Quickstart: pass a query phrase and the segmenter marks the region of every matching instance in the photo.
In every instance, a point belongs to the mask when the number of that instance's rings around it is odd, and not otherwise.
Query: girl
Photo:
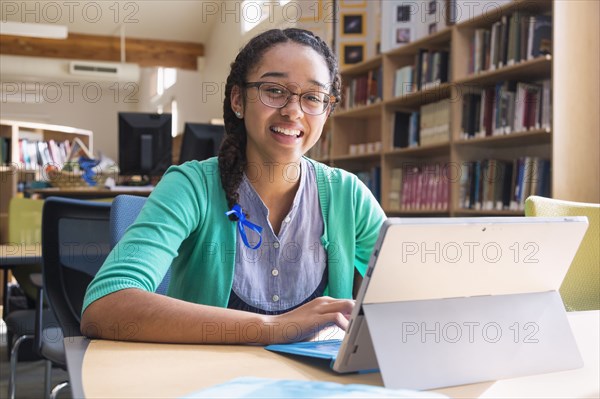
[[[82,334],[95,338],[124,339],[142,341],[196,343],[279,343],[308,339],[325,326],[334,324],[345,330],[353,307],[353,287],[359,286],[385,215],[369,190],[352,174],[320,164],[302,156],[318,141],[327,118],[339,100],[341,82],[335,58],[328,46],[311,32],[299,29],[269,30],[252,39],[240,52],[232,64],[225,91],[224,114],[226,135],[218,157],[201,162],[193,161],[169,168],[155,189],[135,222],[109,256],[87,290],[81,325]],[[172,273],[167,296],[153,293],[170,267]]]

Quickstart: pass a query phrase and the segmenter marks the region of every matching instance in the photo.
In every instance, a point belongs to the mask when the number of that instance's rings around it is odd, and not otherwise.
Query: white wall
[[[39,122],[77,127],[91,130],[94,135],[94,152],[99,151],[118,162],[118,112],[156,112],[159,103],[170,103],[171,99],[177,100],[179,113],[178,124],[178,132],[182,132],[184,122],[206,122],[215,117],[202,102],[202,75],[197,71],[177,70],[177,83],[163,94],[162,99],[152,99],[150,80],[156,68],[142,68],[139,82],[102,83],[85,81],[74,81],[66,82],[34,80],[24,81],[18,78],[3,78],[0,88],[0,119],[6,119]]]
[[[138,99],[137,87],[132,84],[119,83],[111,87],[104,84],[100,85],[95,82],[25,82],[7,79],[3,79],[2,84],[0,118],[5,119],[39,122],[69,126],[92,130],[93,134],[94,152],[100,151],[114,160],[118,162],[117,143],[117,113],[121,111],[136,111]],[[19,88],[19,92],[15,92],[15,88]]]
[[[243,43],[239,17],[236,22],[235,16],[229,15],[225,15],[214,22],[213,29],[208,41],[205,44],[205,54],[204,79],[201,90],[201,104],[206,110],[207,114],[214,118],[223,118],[223,104],[224,92],[226,80],[230,70],[230,65],[233,61]]]
[[[92,130],[94,134],[94,150],[102,152],[114,160],[118,160],[118,133],[117,112],[156,112],[158,104],[168,105],[173,98],[177,101],[179,114],[177,131],[182,132],[184,122],[208,122],[214,118],[222,118],[224,90],[231,63],[244,43],[257,33],[270,28],[291,25],[281,18],[281,12],[277,12],[275,20],[265,21],[245,36],[241,32],[241,16],[229,13],[225,8],[214,23],[212,32],[205,44],[205,56],[200,58],[198,71],[178,70],[177,83],[165,92],[160,99],[152,98],[152,93],[150,80],[156,68],[142,68],[140,81],[135,83],[103,84],[100,95],[96,95],[93,87],[83,89],[87,82],[80,82],[71,95],[69,86],[64,86],[59,82],[51,82],[50,85],[58,85],[60,93],[57,100],[48,89],[48,82],[39,82],[38,94],[10,94],[5,90],[1,93],[0,118],[31,121],[65,125]],[[22,86],[21,82],[4,78],[0,73],[4,90],[10,83]],[[53,101],[42,101],[45,96]]]

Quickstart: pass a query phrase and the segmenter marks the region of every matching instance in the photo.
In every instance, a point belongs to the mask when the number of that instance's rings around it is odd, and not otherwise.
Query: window
[[[171,120],[172,124],[171,129],[171,134],[174,138],[178,133],[178,105],[176,99],[173,98],[170,102],[165,105],[161,104],[156,106],[156,111],[158,114],[169,113],[171,114]]]
[[[157,71],[156,78],[156,95],[160,96],[169,88],[173,86],[176,82],[177,78],[177,72],[175,68],[167,68],[159,67]]]

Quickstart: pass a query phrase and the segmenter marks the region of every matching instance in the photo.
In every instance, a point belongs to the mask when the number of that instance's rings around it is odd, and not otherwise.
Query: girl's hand
[[[281,343],[287,343],[305,340],[315,335],[324,328],[335,325],[345,331],[348,326],[349,320],[355,301],[346,299],[336,299],[329,297],[319,297],[300,307],[284,314],[275,316],[266,316],[264,325],[263,336],[263,340],[265,344]]]

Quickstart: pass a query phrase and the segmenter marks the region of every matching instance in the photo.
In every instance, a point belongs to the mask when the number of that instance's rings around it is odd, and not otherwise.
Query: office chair
[[[559,290],[567,311],[600,310],[600,204],[595,204],[567,201],[536,196],[529,196],[525,203],[525,216],[587,216],[589,226],[571,265]]]
[[[41,289],[45,294],[58,323],[52,330],[40,330],[44,318],[40,311],[42,303],[40,294],[36,309],[38,317],[36,321],[36,349],[46,360],[46,387],[48,392],[52,365],[58,366],[66,370],[66,364],[63,338],[79,336],[82,305],[87,287],[110,252],[109,233],[109,220],[111,203],[105,202],[97,202],[55,197],[50,197],[45,201],[42,217],[43,283]],[[60,390],[69,384],[65,381],[52,390],[50,397],[54,398]]]
[[[120,195],[115,197],[112,204],[110,218],[111,247],[114,247],[122,237],[127,229],[135,220],[146,202],[147,198],[145,197],[130,195]],[[154,292],[164,295],[166,294],[170,280],[171,270],[169,269],[158,288]]]
[[[7,328],[7,347],[10,359],[8,389],[8,398],[13,399],[15,395],[15,387],[16,369],[19,355],[30,354],[24,357],[30,360],[36,356],[34,342],[36,327],[36,310],[32,308],[10,312],[10,309],[3,309],[4,318]],[[14,197],[9,202],[8,222],[9,226],[8,242],[18,244],[41,244],[41,233],[42,209],[45,201]],[[29,277],[42,272],[42,264],[17,266],[13,270],[13,274],[19,285],[24,292],[29,302],[37,303],[38,289]],[[51,310],[42,308],[43,322],[42,328],[45,329],[56,325],[56,320]],[[33,344],[28,347],[22,345],[30,341]]]

